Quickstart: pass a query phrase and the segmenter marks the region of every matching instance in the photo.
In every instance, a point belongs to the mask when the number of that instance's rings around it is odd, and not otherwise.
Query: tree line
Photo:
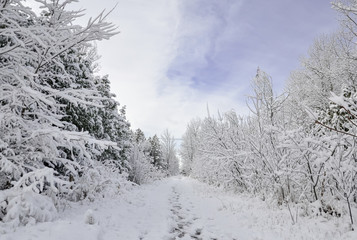
[[[357,204],[357,150],[356,146],[357,134],[357,53],[356,49],[357,31],[357,0],[352,0],[347,4],[340,2],[332,3],[333,8],[337,10],[341,17],[341,27],[335,34],[321,36],[315,40],[306,57],[302,59],[300,68],[292,72],[286,84],[284,92],[279,95],[274,93],[271,77],[259,68],[252,82],[252,96],[247,97],[247,104],[250,110],[249,116],[240,116],[234,110],[215,116],[209,115],[202,119],[195,119],[190,122],[184,135],[181,150],[183,162],[183,172],[209,184],[252,194],[280,205],[285,205],[289,208],[293,222],[297,222],[297,215],[310,215],[321,214],[337,216],[345,215],[349,217],[352,230],[354,222],[352,207]]]
[[[24,0],[0,0],[0,221],[12,226],[50,220],[56,216],[56,212],[63,207],[65,201],[93,200],[97,197],[109,192],[116,192],[129,180],[141,184],[178,172],[178,166],[173,138],[167,130],[161,141],[155,136],[147,140],[140,129],[134,133],[130,128],[130,123],[126,118],[125,109],[114,99],[115,95],[111,93],[109,77],[96,75],[98,57],[94,41],[107,40],[118,33],[116,26],[106,20],[109,12],[103,12],[89,20],[86,25],[79,25],[76,20],[84,15],[83,10],[67,10],[69,5],[76,1],[36,0],[41,6],[39,15],[26,5]]]

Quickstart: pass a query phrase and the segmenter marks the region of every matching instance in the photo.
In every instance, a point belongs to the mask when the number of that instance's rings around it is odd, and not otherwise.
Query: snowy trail
[[[186,177],[173,177],[155,183],[138,187],[112,199],[99,200],[93,203],[79,203],[66,210],[57,221],[19,228],[16,232],[0,234],[0,240],[119,240],[162,240],[189,239],[216,240],[275,239],[356,239],[354,233],[344,234],[336,230],[338,222],[324,222],[318,219],[306,219],[292,226],[288,212],[281,210],[267,209],[267,205],[260,200],[226,193]],[[92,218],[94,224],[87,224],[89,211],[93,211]]]
[[[239,210],[228,207],[234,198],[225,193],[188,178],[171,178],[172,189],[171,206],[173,224],[170,229],[173,234],[170,239],[192,239],[213,240],[228,239],[232,240],[253,239],[283,239],[276,233],[270,231],[266,232],[258,231],[247,226],[246,222],[240,220],[244,219],[250,221],[250,224],[254,224],[255,219],[250,217],[252,215],[239,214]]]
[[[228,211],[222,211],[222,202],[215,196],[205,196],[205,192],[200,189],[198,184],[187,178],[183,178],[181,179],[173,179],[171,203],[172,220],[173,224],[171,227],[172,239],[241,239],[244,234],[244,230],[240,229],[240,233],[236,233],[239,228],[239,224],[236,220],[236,216]]]

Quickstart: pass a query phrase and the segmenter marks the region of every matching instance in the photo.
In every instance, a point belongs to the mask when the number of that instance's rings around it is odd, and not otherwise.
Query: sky
[[[83,20],[97,15],[104,9],[109,10],[116,6],[107,19],[117,25],[120,33],[109,40],[97,42],[101,68],[99,74],[109,76],[112,91],[121,105],[126,105],[126,112],[133,129],[141,128],[147,136],[161,135],[166,128],[178,139],[182,136],[189,121],[194,118],[207,116],[207,107],[212,114],[234,110],[241,115],[250,114],[245,101],[250,93],[250,83],[258,67],[269,74],[272,78],[274,88],[277,93],[282,92],[284,85],[291,71],[299,67],[299,59],[306,55],[315,38],[321,35],[334,32],[338,27],[338,16],[332,8],[329,0],[159,0],[81,0],[71,6],[76,9],[86,9]]]

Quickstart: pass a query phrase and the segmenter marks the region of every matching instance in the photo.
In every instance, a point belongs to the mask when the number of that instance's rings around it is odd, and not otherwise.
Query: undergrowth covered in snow
[[[90,202],[89,200],[70,204],[66,210],[53,222],[41,223],[18,228],[14,231],[1,232],[3,239],[8,240],[16,239],[57,240],[84,239],[90,240],[135,239],[151,240],[188,239],[213,239],[228,240],[235,239],[246,240],[257,239],[261,240],[300,239],[308,240],[317,239],[340,239],[351,240],[357,238],[357,233],[349,231],[348,220],[344,217],[338,218],[327,215],[319,215],[299,216],[295,222],[291,220],[289,210],[285,207],[270,203],[259,198],[233,192],[210,186],[193,179],[182,177],[173,177],[140,186],[129,186],[118,195],[104,198],[99,201]],[[292,206],[295,212],[297,207]]]

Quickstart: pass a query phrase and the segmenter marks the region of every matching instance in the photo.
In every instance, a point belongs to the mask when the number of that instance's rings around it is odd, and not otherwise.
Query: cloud
[[[210,77],[208,70],[215,52],[219,46],[217,40],[224,34],[218,34],[225,25],[224,12],[216,13],[217,6],[209,4],[203,9],[199,6],[206,5],[201,1],[178,1],[154,0],[147,4],[142,3],[146,1],[120,1],[114,17],[115,22],[119,23],[120,34],[108,42],[98,43],[99,52],[106,57],[101,59],[102,73],[109,73],[112,84],[112,89],[117,95],[118,100],[127,107],[127,115],[134,128],[141,128],[147,135],[160,134],[167,128],[178,138],[183,134],[187,123],[193,118],[198,116],[202,117],[207,115],[206,110],[207,103],[213,113],[219,110],[226,111],[235,107],[239,109],[244,107],[236,101],[238,95],[242,93],[238,85],[234,88],[230,86],[223,87],[224,69],[215,69],[220,73],[214,78],[219,79],[215,85],[217,89],[206,91],[213,85],[206,82],[203,77]],[[207,84],[206,89],[199,88],[195,82],[196,77],[201,84]],[[230,7],[220,3],[220,11],[228,11]],[[200,16],[195,13],[198,8]],[[210,74],[215,74],[214,68]],[[220,0],[214,3],[219,4]]]
[[[169,78],[174,79],[178,77],[182,80],[183,76],[191,83],[193,88],[209,91],[214,89],[226,80],[229,68],[225,65],[220,56],[224,47],[223,40],[226,36],[230,26],[229,19],[231,9],[235,9],[233,5],[239,5],[239,1],[232,2],[224,0],[218,1],[217,0],[211,1],[194,0],[192,1],[181,1],[179,7],[180,19],[176,41],[177,49],[177,54],[168,67],[167,74]],[[225,57],[226,60],[230,60]]]
[[[128,0],[81,0],[72,7],[87,9],[85,19],[98,14],[105,8],[110,9],[118,3],[117,7],[107,19],[118,26],[121,33],[109,40],[98,43],[99,54],[102,55],[101,64],[101,74],[109,74],[112,90],[117,96],[118,101],[123,105],[127,105],[127,117],[134,128],[140,128],[148,135],[161,134],[166,127],[178,138],[184,133],[187,123],[193,118],[206,116],[206,105],[213,114],[218,110],[222,112],[234,109],[240,114],[247,114],[245,100],[250,91],[250,81],[254,76],[258,66],[272,76],[277,89],[281,89],[290,71],[298,66],[298,57],[305,54],[317,33],[329,31],[337,26],[327,3],[320,1],[303,0],[299,1],[285,0],[260,1],[254,0]]]

